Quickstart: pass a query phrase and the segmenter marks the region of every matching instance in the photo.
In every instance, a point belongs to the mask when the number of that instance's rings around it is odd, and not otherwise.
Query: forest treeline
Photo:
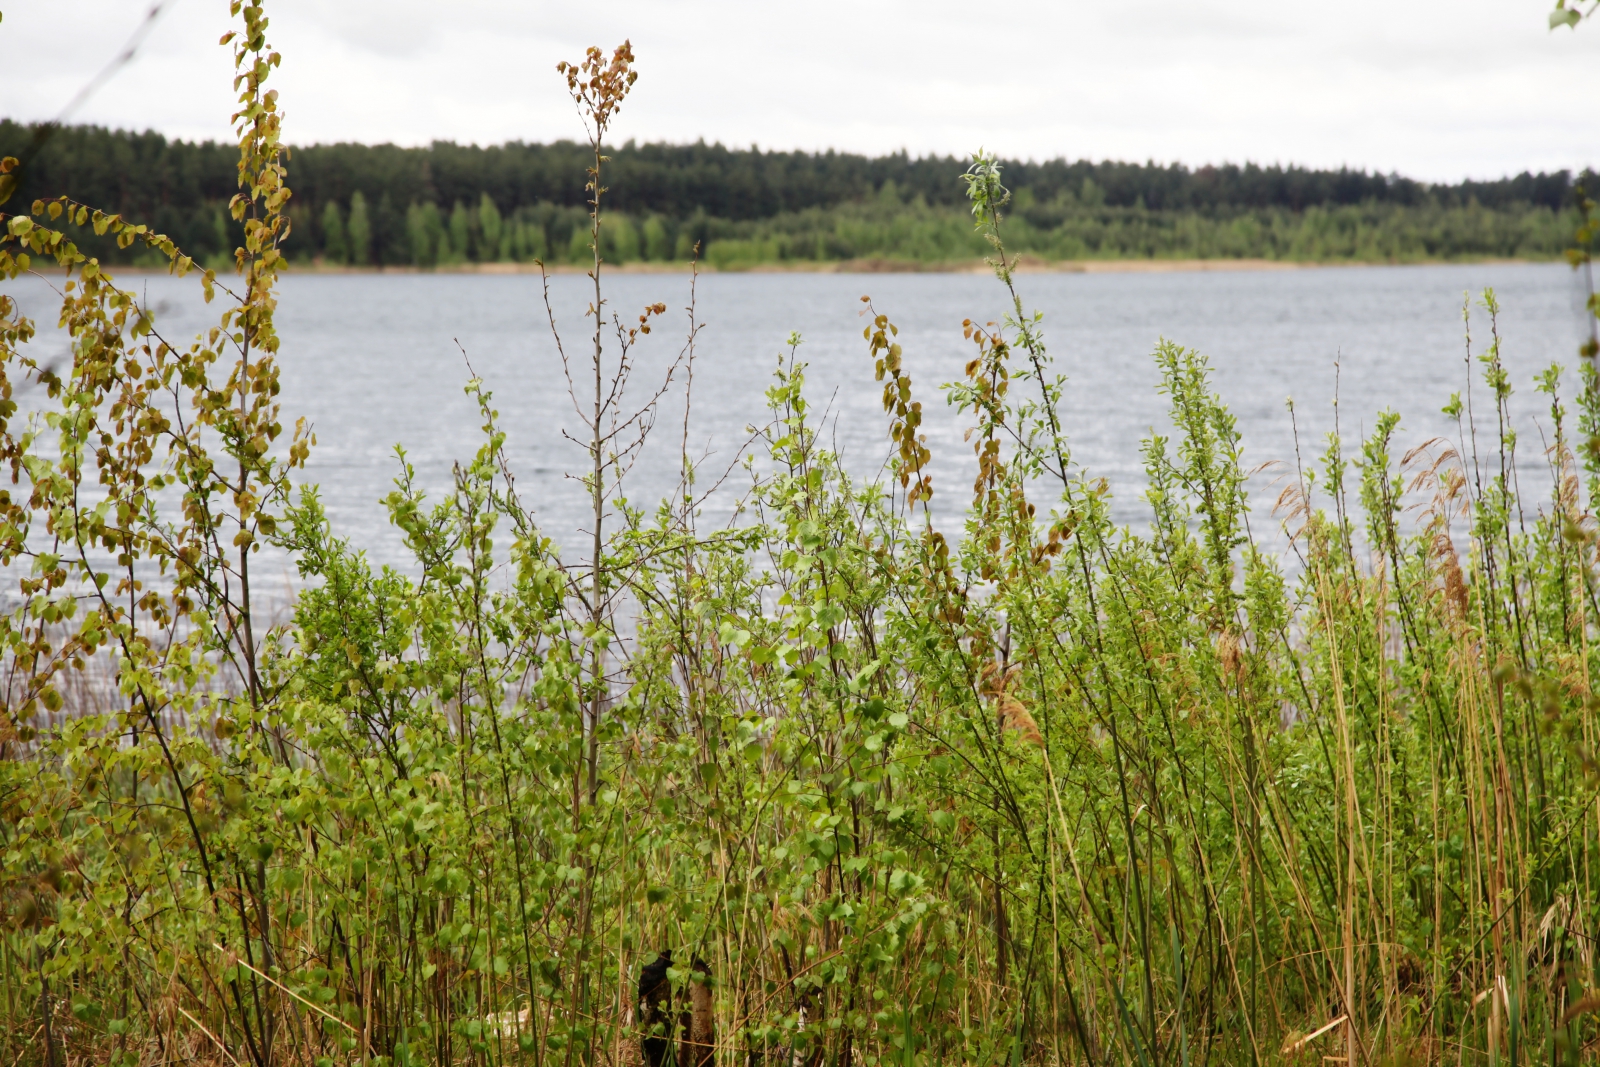
[[[1300,260],[1408,261],[1486,257],[1550,258],[1570,244],[1575,176],[1565,171],[1444,185],[1359,171],[1231,164],[1205,167],[1058,160],[1004,164],[1013,199],[1009,242],[1019,251],[1050,259],[1255,257]],[[711,265],[726,268],[770,262],[878,258],[932,263],[979,258],[988,248],[969,223],[959,178],[966,161],[950,157],[796,152],[630,142],[614,150],[608,196],[616,213],[606,252],[613,262],[685,260],[698,245]],[[292,260],[423,267],[490,261],[581,262],[588,254],[584,145],[562,142],[481,147],[437,141],[426,147],[340,144],[297,147],[288,162],[295,189],[287,253]],[[229,255],[240,239],[224,208],[237,183],[235,150],[227,144],[170,140],[160,134],[75,126],[58,129],[34,152],[35,127],[0,119],[0,153],[28,159],[18,194],[25,199],[63,195],[150,222],[202,261]],[[110,263],[137,257],[87,233],[84,246]]]

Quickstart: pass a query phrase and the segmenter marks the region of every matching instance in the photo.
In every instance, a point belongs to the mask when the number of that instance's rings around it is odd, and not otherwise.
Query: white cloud
[[[616,128],[619,137],[861,151],[964,152],[980,144],[1014,156],[1346,164],[1443,180],[1600,163],[1600,123],[1585,96],[1600,53],[1600,25],[1549,33],[1546,0],[1467,0],[1451,5],[1352,0],[1340,5],[1290,5],[1264,0],[1202,0],[1182,6],[1020,0],[1010,5],[815,0],[804,5],[713,0],[614,0],[605,6],[487,0],[269,0],[270,38],[285,56],[277,83],[291,141],[550,140],[580,133],[553,64],[593,44],[633,40],[642,77]],[[222,0],[177,0],[138,56],[77,115],[78,119],[190,137],[225,137],[232,102],[229,53],[214,42],[229,25]],[[146,0],[74,0],[70,34],[62,23],[60,0],[12,0],[0,25],[0,98],[13,118],[50,118],[118,48],[144,15]]]

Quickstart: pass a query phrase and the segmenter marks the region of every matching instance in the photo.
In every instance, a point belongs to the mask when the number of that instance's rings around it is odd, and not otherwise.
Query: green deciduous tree
[[[437,205],[429,201],[422,204],[411,203],[405,217],[405,228],[410,254],[409,261],[420,267],[432,268],[442,261],[446,261],[449,253],[449,237],[446,232]]]
[[[454,203],[448,218],[448,226],[447,239],[441,247],[439,262],[454,263],[466,262],[475,250],[472,219],[467,208],[459,200]]]
[[[372,225],[368,215],[366,197],[358,190],[351,196],[350,211],[346,228],[348,244],[349,262],[363,267],[372,263]]]
[[[347,238],[345,223],[337,202],[329,201],[324,208],[321,220],[323,256],[329,263],[340,264],[350,262],[349,245]]]
[[[508,258],[506,239],[508,235],[505,231],[502,217],[489,195],[485,192],[480,198],[477,211],[477,216],[480,236],[478,260],[488,262]]]

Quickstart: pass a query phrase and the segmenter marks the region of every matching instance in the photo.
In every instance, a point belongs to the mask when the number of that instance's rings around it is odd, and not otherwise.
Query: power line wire
[[[61,126],[119,71],[134,59],[139,49],[164,12],[171,7],[174,0],[156,0],[122,48],[103,68],[80,89],[54,119],[36,126],[31,141],[8,171],[0,175],[0,205],[6,203],[19,187],[26,167]]]

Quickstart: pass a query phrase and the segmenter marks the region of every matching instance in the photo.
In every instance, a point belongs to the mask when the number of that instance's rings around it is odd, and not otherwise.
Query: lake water
[[[1026,304],[1043,312],[1046,340],[1068,383],[1063,419],[1076,465],[1111,482],[1118,520],[1144,522],[1140,439],[1168,425],[1151,353],[1163,336],[1209,355],[1219,390],[1239,419],[1248,463],[1294,459],[1294,442],[1284,401],[1292,395],[1308,460],[1334,425],[1335,385],[1348,454],[1382,407],[1401,411],[1407,444],[1455,431],[1438,409],[1467,383],[1462,296],[1492,285],[1502,305],[1503,354],[1517,388],[1515,414],[1526,452],[1536,455],[1549,404],[1532,389],[1532,374],[1555,361],[1573,368],[1586,327],[1574,273],[1558,263],[1174,273],[1030,274],[1017,279]],[[294,274],[283,277],[279,315],[284,414],[309,418],[320,440],[309,467],[338,531],[382,561],[404,565],[405,553],[379,502],[397,473],[394,445],[404,444],[424,486],[447,487],[452,461],[470,457],[479,439],[477,411],[461,389],[469,375],[461,350],[495,393],[520,491],[558,542],[574,546],[586,524],[582,488],[564,472],[581,470],[585,453],[562,434],[581,435],[534,275]],[[925,411],[938,509],[949,522],[969,495],[975,464],[960,435],[970,422],[945,405],[936,385],[958,377],[973,348],[961,336],[962,319],[995,320],[1006,310],[1004,290],[989,275],[855,274],[711,274],[698,279],[697,316],[704,325],[697,344],[688,438],[705,480],[736,462],[749,426],[766,421],[763,394],[790,330],[802,333],[809,395],[850,470],[862,478],[877,477],[887,456],[886,424],[861,329],[862,294],[895,322]],[[670,310],[639,350],[638,382],[645,383],[682,347],[690,279],[677,274],[615,274],[607,277],[608,306],[627,321],[658,300]],[[651,504],[676,486],[684,394],[676,388],[663,398],[655,435],[628,479],[630,499]],[[127,274],[118,280],[144,293],[169,339],[187,338],[211,322],[221,305],[203,306],[193,279]],[[563,274],[549,283],[569,356],[585,359],[588,278]],[[54,321],[44,280],[25,278],[6,286],[44,326]],[[749,480],[737,470],[722,493],[707,502],[704,523],[723,519]],[[1254,480],[1259,530],[1275,492],[1269,472]],[[1488,315],[1474,310],[1474,352],[1488,342]],[[45,330],[43,346],[64,346]]]

